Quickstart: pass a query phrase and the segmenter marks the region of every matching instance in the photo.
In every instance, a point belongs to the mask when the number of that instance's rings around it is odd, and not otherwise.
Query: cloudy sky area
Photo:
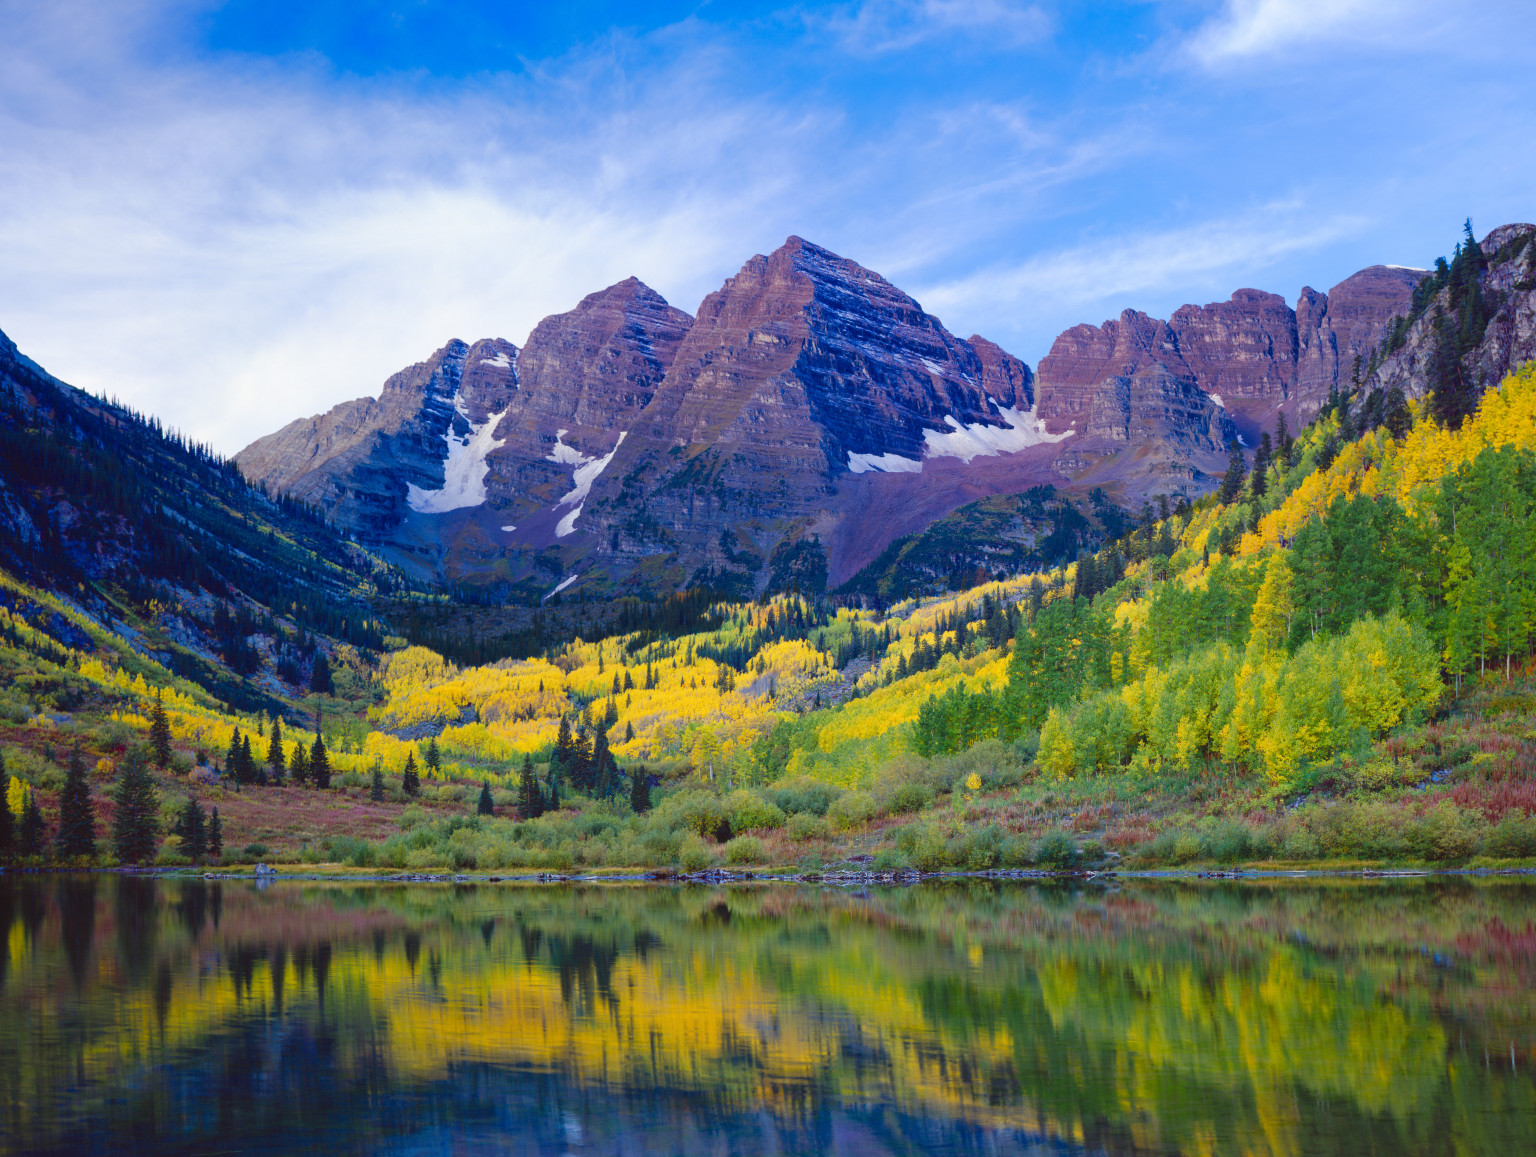
[[[1080,4],[1002,0],[870,0],[841,4],[661,2],[638,6],[571,0],[531,15],[508,3],[283,0],[0,0],[0,329],[59,377],[116,396],[230,452],[291,419],[367,393],[451,337],[524,339],[538,319],[632,273],[690,312],[747,258],[797,233],[881,271],[962,336],[979,331],[1035,365],[1060,329],[1137,307],[1159,315],[1251,285],[1294,297],[1304,283],[1325,289],[1368,263],[1428,264],[1451,248],[1467,215],[1478,229],[1536,217],[1536,86],[1528,60],[1536,14],[1529,2],[1452,5],[1404,0],[1178,0]]]

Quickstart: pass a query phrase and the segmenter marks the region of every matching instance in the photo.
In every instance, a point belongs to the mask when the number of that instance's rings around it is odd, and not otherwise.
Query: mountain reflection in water
[[[1500,1154],[1526,1152],[1536,1127],[1536,887],[1520,881],[1423,880],[1129,881],[1107,888],[964,880],[863,894],[783,886],[703,887],[277,883],[13,874],[0,877],[0,1153],[844,1153]]]

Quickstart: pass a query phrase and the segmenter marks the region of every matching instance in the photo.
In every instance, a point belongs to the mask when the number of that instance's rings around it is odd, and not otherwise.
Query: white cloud
[[[861,53],[882,53],[912,48],[939,35],[987,36],[995,47],[1013,47],[1047,38],[1052,30],[1052,20],[1038,5],[1007,0],[860,0],[811,19],[811,24],[831,34],[844,48]]]
[[[313,62],[207,61],[133,48],[154,31],[132,8],[108,8],[107,34],[92,38],[83,12],[62,10],[86,32],[73,42],[58,22],[0,7],[7,37],[0,50],[0,326],[39,363],[73,384],[117,395],[229,453],[293,418],[377,391],[388,375],[456,338],[504,337],[521,343],[538,319],[632,274],[689,309],[763,239],[782,240],[819,193],[803,169],[826,125],[804,113],[746,97],[718,98],[722,57],[701,41],[664,68],[631,69],[632,44],[611,41],[524,74],[429,87],[412,78],[336,78]]]
[[[1269,0],[1228,0],[1225,11],[1198,29],[1187,46],[1197,61],[1209,66],[1231,64],[1262,57],[1281,55],[1293,49],[1326,42],[1369,43],[1409,36],[1416,10],[1424,5],[1418,0]]]
[[[1178,303],[1193,299],[1202,289],[1220,285],[1222,298],[1286,255],[1317,249],[1362,227],[1361,219],[1340,215],[1317,217],[1293,204],[1266,207],[1241,217],[1159,232],[1133,235],[1048,253],[1013,266],[997,266],[926,288],[920,295],[926,307],[940,316],[964,315],[968,326],[1006,328],[1019,314],[1051,314],[1062,327],[1077,321],[1100,319],[1089,311],[1110,309],[1115,315],[1128,306],[1149,307],[1148,298],[1163,302],[1169,293],[1180,295]]]

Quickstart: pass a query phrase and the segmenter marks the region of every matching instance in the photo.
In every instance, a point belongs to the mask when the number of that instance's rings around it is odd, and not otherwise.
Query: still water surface
[[[87,876],[0,876],[0,1152],[65,1154],[319,1153],[324,1154],[1020,1153],[1495,1154],[1536,1152],[1536,886],[1513,881],[1129,881],[1105,887],[958,881],[863,893],[784,886],[733,887],[275,884]]]

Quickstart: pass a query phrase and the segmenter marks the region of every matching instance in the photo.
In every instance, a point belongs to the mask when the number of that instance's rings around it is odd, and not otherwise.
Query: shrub
[[[786,831],[790,839],[799,842],[828,837],[830,833],[830,826],[826,819],[811,813],[795,813],[788,818]]]
[[[952,838],[945,847],[945,858],[951,864],[975,871],[982,871],[995,867],[999,859],[999,850],[1002,839],[1001,829],[995,824],[980,828],[972,829]]]
[[[786,818],[784,812],[773,802],[753,792],[738,789],[723,800],[722,805],[732,831],[742,832],[754,829],[775,829],[783,826]]]
[[[714,833],[722,824],[729,822],[719,797],[710,792],[694,789],[683,789],[668,796],[652,809],[650,820],[653,827],[686,831],[701,835]]]
[[[1413,851],[1425,860],[1436,861],[1458,860],[1469,856],[1475,851],[1477,842],[1476,833],[1471,817],[1448,800],[1442,800],[1408,831],[1408,842]]]
[[[455,803],[462,803],[466,797],[466,789],[460,785],[444,784],[437,788],[436,797],[440,802]]]
[[[1512,811],[1505,814],[1499,823],[1490,830],[1486,839],[1486,853],[1497,858],[1520,859],[1536,856],[1536,821]]]
[[[871,866],[876,871],[893,871],[905,869],[908,865],[907,859],[899,850],[887,847],[883,849],[875,856]]]
[[[1251,830],[1243,823],[1229,819],[1218,821],[1206,830],[1200,841],[1199,853],[1201,858],[1220,863],[1234,863],[1250,856],[1253,844]]]
[[[1010,836],[1002,842],[999,848],[999,860],[1005,867],[1018,868],[1028,867],[1033,863],[1032,850],[1027,840],[1019,836]]]
[[[845,793],[837,798],[830,806],[827,812],[827,818],[833,827],[839,830],[848,830],[862,825],[873,819],[876,813],[876,806],[873,796],[863,790],[854,790]]]
[[[242,854],[246,857],[255,860],[261,859],[269,854],[269,849],[265,844],[258,842],[250,842],[244,848]]]
[[[833,801],[839,794],[839,789],[829,784],[803,776],[782,781],[769,789],[768,793],[778,807],[787,815],[808,813],[820,816],[826,814]]]
[[[411,804],[405,808],[396,821],[398,828],[403,831],[410,831],[425,822],[427,818],[425,811],[418,804]]]
[[[352,836],[339,835],[327,838],[322,845],[334,862],[343,863],[356,867],[372,867],[375,862],[374,848],[368,841]]]
[[[725,859],[728,864],[738,865],[760,863],[766,859],[765,849],[762,840],[753,836],[738,836],[729,841],[724,848]]]
[[[896,814],[905,814],[919,812],[932,801],[933,794],[924,784],[908,782],[897,786],[888,797],[887,811]]]
[[[679,865],[687,872],[700,872],[711,866],[713,859],[709,848],[698,834],[690,832],[683,840],[679,849],[678,858]]]
[[[1079,857],[1079,852],[1075,841],[1064,831],[1057,830],[1048,833],[1041,839],[1035,850],[1034,857],[1035,862],[1044,867],[1063,869],[1075,866]]]

